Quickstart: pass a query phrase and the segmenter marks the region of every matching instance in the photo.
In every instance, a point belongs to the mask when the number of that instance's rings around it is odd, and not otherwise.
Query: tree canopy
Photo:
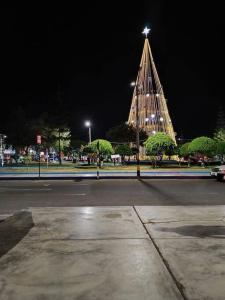
[[[99,149],[99,154],[104,155],[110,155],[114,153],[111,143],[109,141],[102,139],[95,139],[89,146],[90,148],[93,153],[97,153]]]
[[[170,136],[169,136],[164,133],[160,132],[149,137],[144,144],[146,148],[146,154],[152,156],[162,154],[164,154],[171,151],[176,147],[175,143]]]
[[[180,146],[178,153],[180,157],[185,157],[189,155],[190,154],[189,149],[190,142],[188,142]]]
[[[203,136],[201,137],[195,138],[195,139],[191,141],[188,148],[191,154],[200,154],[208,156],[212,156],[216,151],[216,142],[212,139],[208,137]]]
[[[225,141],[218,141],[216,147],[217,145],[216,150],[216,154],[221,155],[221,156],[225,155]]]
[[[129,156],[133,155],[132,149],[128,146],[130,145],[124,144],[120,144],[122,145],[118,145],[115,149],[115,153],[121,155],[122,157],[125,156]]]
[[[217,141],[225,141],[225,129],[223,128],[219,128],[221,129],[217,129],[214,134],[214,139]]]

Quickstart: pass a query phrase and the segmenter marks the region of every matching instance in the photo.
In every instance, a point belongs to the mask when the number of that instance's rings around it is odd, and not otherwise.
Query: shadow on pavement
[[[0,223],[0,257],[7,253],[7,252],[18,244],[24,237],[34,225],[31,212],[23,211],[21,212],[15,213],[14,215],[8,218],[4,221]]]
[[[179,234],[183,236],[189,236],[201,238],[209,238],[207,237],[216,238],[220,238],[225,239],[225,226],[219,226],[221,225],[216,226],[196,225],[189,225],[185,226],[181,226],[173,228],[163,227],[157,228],[156,230],[164,232],[174,232]]]
[[[171,196],[166,193],[163,192],[162,189],[161,189],[157,187],[151,183],[150,184],[149,180],[147,181],[141,178],[140,180],[139,178],[139,182],[149,189],[153,192],[154,192],[164,200],[168,200],[169,198],[171,201]]]

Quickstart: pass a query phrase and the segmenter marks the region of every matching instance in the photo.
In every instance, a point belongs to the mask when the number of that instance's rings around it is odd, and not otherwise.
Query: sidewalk
[[[20,212],[0,223],[1,244],[14,246],[0,258],[0,298],[4,300],[27,299],[86,299],[135,300],[150,299],[155,300],[194,299],[223,300],[225,292],[225,264],[224,260],[225,252],[225,206],[207,206],[145,207],[87,207],[65,208],[31,208],[27,211]],[[13,229],[17,230],[16,234],[2,234]],[[17,244],[12,240],[17,238]]]

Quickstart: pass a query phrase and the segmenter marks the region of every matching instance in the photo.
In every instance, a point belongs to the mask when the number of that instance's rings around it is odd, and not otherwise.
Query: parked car
[[[219,176],[219,178],[223,177],[221,178],[225,177],[225,165],[220,165],[222,166],[217,166],[213,168],[212,169],[210,173],[211,176],[217,178],[217,180]]]
[[[218,171],[217,176],[217,180],[220,181],[225,181],[225,165],[224,168]]]

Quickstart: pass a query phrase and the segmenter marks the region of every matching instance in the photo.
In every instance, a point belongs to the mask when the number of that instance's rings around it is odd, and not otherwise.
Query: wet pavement
[[[0,264],[0,299],[6,300],[25,299],[121,299],[157,299],[224,299],[225,291],[225,206],[219,206],[149,206],[97,207],[64,207],[30,208],[19,212],[0,222],[1,253]]]

